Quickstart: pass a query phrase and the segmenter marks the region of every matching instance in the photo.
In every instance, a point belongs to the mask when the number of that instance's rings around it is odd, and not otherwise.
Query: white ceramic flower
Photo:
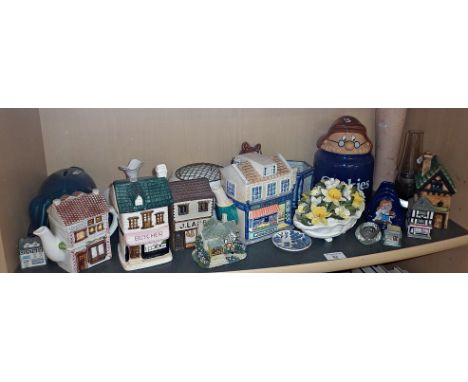
[[[335,188],[330,188],[332,189],[322,189],[321,191],[324,197],[324,201],[328,203],[332,203],[336,206],[338,207],[339,206],[341,201],[345,201],[345,199],[342,195],[341,191],[339,189]]]
[[[321,197],[316,197],[312,196],[311,199],[311,204],[316,205],[316,206],[320,204],[322,202],[323,198]]]
[[[318,186],[314,187],[310,192],[310,195],[316,197],[320,195],[321,194],[320,187],[316,187]]]
[[[305,210],[308,204],[306,203],[300,203],[297,210],[300,214],[304,213]]]
[[[340,179],[330,178],[325,180],[324,179],[324,183],[327,190],[337,188],[340,184]]]
[[[338,206],[340,207],[335,208],[334,213],[335,211],[335,214],[343,219],[349,219],[351,214],[350,211],[343,206]]]
[[[345,198],[345,199],[349,201],[352,198],[353,184],[345,184],[345,186],[343,190],[343,195]]]

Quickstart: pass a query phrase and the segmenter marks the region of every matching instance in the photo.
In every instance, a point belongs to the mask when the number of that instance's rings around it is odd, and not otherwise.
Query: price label
[[[329,261],[345,259],[346,257],[343,252],[334,252],[332,253],[328,253],[324,254],[324,257]]]

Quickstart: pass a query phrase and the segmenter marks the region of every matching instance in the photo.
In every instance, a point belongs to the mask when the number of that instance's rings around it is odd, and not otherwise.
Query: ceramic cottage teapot
[[[57,262],[60,267],[69,272],[79,272],[112,258],[110,237],[118,226],[117,214],[113,208],[109,207],[104,196],[95,188],[91,193],[76,192],[71,195],[64,195],[59,199],[55,199],[47,210],[50,229],[45,225],[35,229],[34,234],[40,237],[45,253],[49,259]],[[110,212],[113,216],[112,223],[109,227],[108,218]]]

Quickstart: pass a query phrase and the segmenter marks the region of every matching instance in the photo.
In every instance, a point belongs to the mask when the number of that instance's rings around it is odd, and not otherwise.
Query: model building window
[[[178,205],[178,215],[187,215],[189,211],[189,205],[187,204],[180,204],[182,205]]]
[[[235,184],[228,181],[226,182],[227,194],[233,197],[235,197]]]
[[[97,218],[96,216],[96,223],[98,223],[102,222],[102,216],[98,216]]]
[[[92,264],[96,262],[105,258],[106,255],[105,244],[103,243],[98,244],[98,245],[91,247],[89,251],[90,259],[89,259]]]
[[[261,199],[262,191],[262,186],[254,186],[252,189],[252,198],[251,196],[252,201],[260,200]]]
[[[145,212],[140,215],[142,215],[143,225],[143,229],[145,229],[153,227],[152,220],[152,212]]]
[[[284,179],[286,180],[282,180],[281,185],[281,193],[287,192],[289,191],[290,181],[289,179]]]
[[[129,219],[128,217],[129,227],[130,230],[137,229],[139,228],[138,219],[138,217],[130,217]]]
[[[85,229],[83,230],[81,230],[74,233],[75,238],[75,242],[79,242],[87,238],[87,230]]]
[[[94,226],[88,228],[89,235],[91,235],[95,233],[96,231],[96,227]]]
[[[97,229],[97,231],[102,231],[104,230],[104,226],[103,223],[99,223],[101,224],[98,224]]]
[[[160,212],[155,214],[156,216],[156,224],[164,224],[164,212]]]
[[[208,202],[206,201],[200,201],[198,204],[198,211],[201,212],[207,212],[208,210]]]
[[[139,195],[138,195],[135,200],[134,204],[136,205],[134,206],[142,206],[143,204],[143,198]]]
[[[88,222],[88,226],[94,225],[94,219],[89,219]]]
[[[269,185],[268,183],[267,190],[267,196],[272,196],[276,194],[276,183],[270,183]]]

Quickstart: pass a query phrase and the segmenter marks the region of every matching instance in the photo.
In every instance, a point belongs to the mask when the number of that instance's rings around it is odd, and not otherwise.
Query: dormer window
[[[144,205],[143,204],[143,199],[139,194],[136,198],[134,203],[136,207]]]

